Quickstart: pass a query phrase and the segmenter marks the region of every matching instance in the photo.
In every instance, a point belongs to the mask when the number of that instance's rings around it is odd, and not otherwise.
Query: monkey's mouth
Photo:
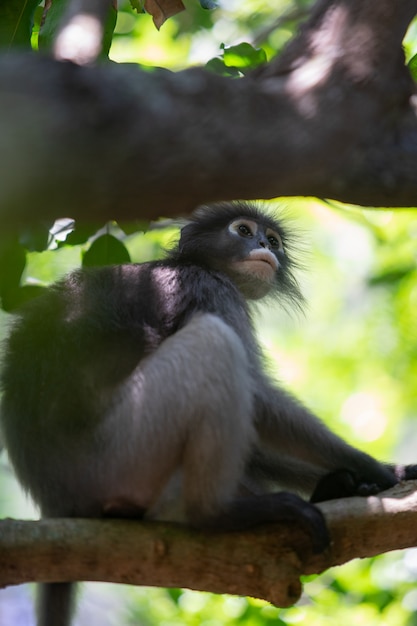
[[[279,268],[279,264],[277,259],[273,253],[268,250],[257,249],[250,252],[248,261],[253,262],[258,262],[261,264],[268,264],[272,269],[275,273]],[[262,265],[259,266],[262,267]]]
[[[243,260],[239,261],[235,261],[232,265],[233,268],[239,275],[244,276],[246,281],[249,281],[253,279],[262,283],[269,284],[273,283],[276,274],[279,268],[279,262],[270,250],[262,250],[258,249],[253,251]]]

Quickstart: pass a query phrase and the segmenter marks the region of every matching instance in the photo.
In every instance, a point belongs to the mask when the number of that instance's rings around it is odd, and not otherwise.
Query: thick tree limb
[[[187,212],[200,203],[221,199],[310,195],[375,206],[415,206],[417,202],[417,102],[400,45],[408,23],[417,11],[417,0],[327,0],[319,2],[311,17],[284,55],[255,75],[239,80],[230,80],[196,69],[173,74],[168,72],[144,73],[134,66],[105,65],[96,67],[80,67],[33,55],[3,57],[0,62],[0,213],[9,223],[34,217],[115,218],[153,217]]]
[[[300,529],[278,525],[268,525],[246,533],[204,533],[192,532],[181,526],[158,523],[143,523],[132,521],[66,520],[46,520],[38,522],[5,520],[0,522],[0,586],[33,581],[96,580],[152,586],[185,587],[200,590],[261,597],[279,606],[289,606],[297,600],[301,592],[300,575],[321,572],[331,566],[340,564],[356,557],[367,557],[388,551],[417,545],[417,481],[409,481],[377,497],[345,499],[322,504],[332,539],[332,547],[326,554],[312,555],[307,536]]]
[[[59,29],[53,45],[53,55],[55,59],[73,61],[81,65],[93,62],[99,58],[102,48],[104,33],[109,12],[115,3],[110,0],[71,0]]]

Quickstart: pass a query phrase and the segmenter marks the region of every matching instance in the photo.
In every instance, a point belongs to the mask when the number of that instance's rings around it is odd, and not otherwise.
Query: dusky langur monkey
[[[416,474],[414,465],[407,468],[386,465],[345,443],[265,373],[246,301],[269,296],[295,307],[303,300],[292,272],[293,264],[288,248],[289,236],[283,224],[250,204],[236,203],[200,208],[182,230],[178,245],[161,261],[75,271],[21,311],[6,344],[2,381],[1,427],[8,454],[20,482],[38,504],[43,517],[89,517],[116,516],[178,521],[202,528],[241,529],[260,522],[290,520],[304,525],[310,531],[314,550],[323,550],[329,542],[321,511],[297,495],[278,491],[282,488],[298,491],[316,501],[348,495],[376,493]],[[70,584],[45,584],[38,623],[44,626],[67,626],[71,615]]]

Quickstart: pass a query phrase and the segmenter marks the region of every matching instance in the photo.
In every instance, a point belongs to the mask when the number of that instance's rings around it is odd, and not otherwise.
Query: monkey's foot
[[[209,523],[203,525],[212,529],[236,531],[243,530],[263,523],[286,522],[292,522],[298,524],[307,531],[311,538],[313,551],[317,553],[324,551],[330,543],[330,539],[325,520],[323,514],[317,507],[294,494],[285,492],[266,494],[236,500],[226,512],[212,519]]]

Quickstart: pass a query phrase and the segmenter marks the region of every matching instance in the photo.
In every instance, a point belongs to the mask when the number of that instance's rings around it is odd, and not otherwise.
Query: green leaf
[[[206,69],[212,72],[221,76],[234,77],[238,77],[242,75],[236,68],[232,67],[226,67],[226,66],[222,58],[216,57],[209,60],[206,64]]]
[[[116,25],[117,19],[117,9],[112,6],[109,9],[109,10],[105,24],[104,29],[102,44],[101,57],[107,58],[110,50],[113,38],[114,30]]]
[[[234,77],[238,77],[243,75],[267,61],[265,50],[255,48],[248,43],[244,42],[235,46],[227,47],[221,43],[221,56],[213,58],[206,64],[206,68],[214,73],[225,76]]]
[[[136,11],[138,14],[145,13],[144,4],[144,0],[130,0],[130,3],[133,10],[137,10]]]
[[[101,228],[103,227],[103,223],[91,222],[86,222],[76,222],[73,231],[69,233],[65,240],[64,245],[69,245],[74,246],[82,244],[86,242],[91,237]]]
[[[248,43],[244,42],[235,46],[228,47],[224,47],[223,52],[224,63],[228,67],[232,67],[240,69],[241,71],[254,68],[267,61],[266,52],[261,48],[255,48]]]
[[[412,77],[416,82],[417,80],[417,54],[413,56],[408,63],[408,67]]]
[[[46,287],[39,285],[25,285],[23,286],[12,289],[5,294],[2,299],[2,308],[7,312],[13,312],[29,301],[36,297],[38,297],[46,291]]]
[[[122,242],[111,234],[106,234],[97,238],[90,247],[84,254],[82,264],[85,267],[109,265],[110,264],[119,264],[132,262],[128,251]]]
[[[6,310],[11,310],[12,305],[11,302],[12,299],[11,294],[19,287],[22,274],[26,264],[26,252],[24,248],[19,242],[18,237],[16,233],[8,233],[1,236],[0,241],[0,297],[2,301],[2,307]]]
[[[124,233],[128,235],[135,234],[141,232],[147,232],[149,229],[150,220],[135,220],[130,222],[118,221],[118,226]]]
[[[41,0],[12,0],[0,0],[0,47],[10,48],[16,47],[31,48],[31,38],[34,21],[35,12]]]
[[[27,226],[20,232],[19,241],[26,250],[40,252],[47,249],[51,237],[50,234],[50,229],[52,225],[50,222],[41,222],[35,226]]]

